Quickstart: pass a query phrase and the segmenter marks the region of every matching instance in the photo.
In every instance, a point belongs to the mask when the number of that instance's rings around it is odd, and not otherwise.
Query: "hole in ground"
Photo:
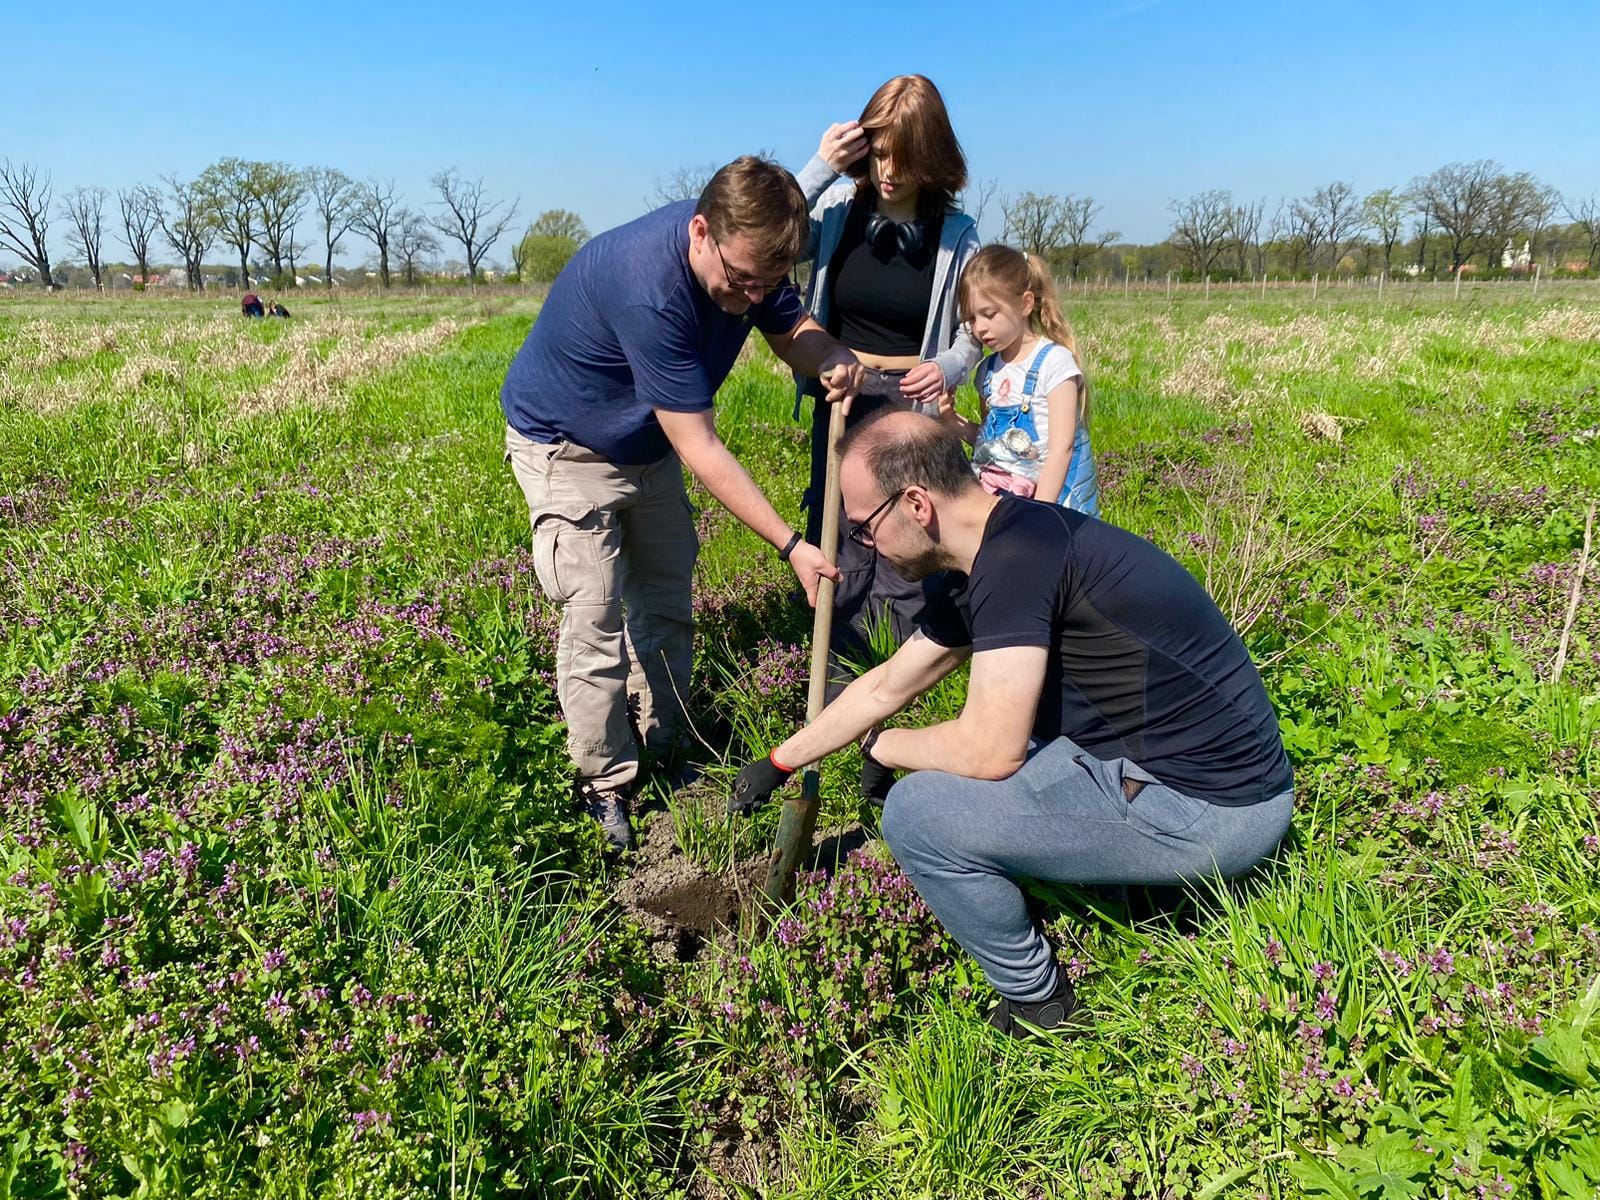
[[[659,891],[639,898],[638,907],[675,926],[705,936],[721,930],[738,928],[739,897],[725,878],[704,876],[700,878],[678,882]]]

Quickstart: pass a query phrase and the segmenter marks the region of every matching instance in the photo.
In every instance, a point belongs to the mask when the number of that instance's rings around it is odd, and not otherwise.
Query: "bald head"
[[[865,422],[848,433],[841,447],[842,469],[854,476],[863,471],[870,477],[879,493],[886,497],[915,485],[941,496],[958,497],[979,488],[960,436],[945,424],[911,412],[889,412]]]

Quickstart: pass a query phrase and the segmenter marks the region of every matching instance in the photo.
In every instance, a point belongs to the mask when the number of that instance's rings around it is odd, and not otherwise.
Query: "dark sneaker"
[[[631,850],[635,845],[626,799],[620,791],[581,784],[576,789],[577,796],[587,815],[598,823],[607,841],[613,849],[620,851]]]
[[[1023,1003],[1002,997],[987,1015],[988,1022],[1001,1032],[1019,1039],[1042,1036],[1077,1036],[1085,1031],[1087,1016],[1065,974],[1058,969],[1058,985],[1051,995],[1037,1002]]]

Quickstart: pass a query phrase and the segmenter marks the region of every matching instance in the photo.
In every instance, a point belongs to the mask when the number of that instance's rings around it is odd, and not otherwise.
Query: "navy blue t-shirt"
[[[1150,543],[1118,527],[1063,507],[1007,495],[995,506],[969,576],[949,571],[940,583],[930,579],[921,630],[941,646],[971,646],[975,652],[1013,646],[1044,646],[1051,650],[1032,735],[1043,743],[1064,735],[1098,759],[1128,758],[1174,789],[1221,805],[1242,806],[1267,800],[1291,788],[1292,776],[1275,715],[1253,662],[1238,635],[1201,585],[1180,563]]]
[[[580,249],[557,278],[530,333],[510,367],[500,396],[507,423],[535,442],[573,441],[620,465],[639,465],[660,461],[671,448],[652,410],[697,412],[709,409],[752,327],[776,336],[791,332],[805,314],[802,300],[788,281],[740,316],[723,313],[696,279],[688,266],[689,224],[697,203],[686,199],[594,237]]]

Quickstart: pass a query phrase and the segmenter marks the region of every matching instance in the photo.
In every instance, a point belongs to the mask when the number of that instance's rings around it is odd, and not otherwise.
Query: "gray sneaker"
[[[607,841],[613,849],[620,851],[633,849],[635,843],[626,799],[622,792],[581,783],[575,790],[575,794],[584,807],[586,814],[598,823]]]

